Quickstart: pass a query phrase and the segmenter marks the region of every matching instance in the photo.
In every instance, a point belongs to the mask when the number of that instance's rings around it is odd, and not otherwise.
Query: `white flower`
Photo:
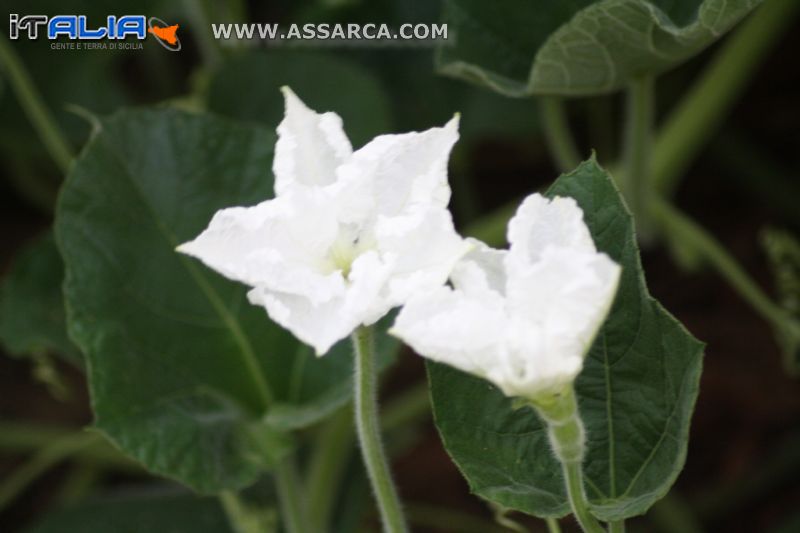
[[[447,164],[450,151],[458,137],[457,117],[444,126],[417,133],[379,136],[354,153],[342,127],[342,120],[334,113],[318,114],[306,107],[288,88],[284,88],[286,114],[279,127],[273,167],[276,197],[252,207],[232,207],[217,212],[202,235],[178,247],[179,251],[193,256],[229,278],[250,285],[249,302],[265,307],[270,317],[322,355],[361,324],[372,324],[415,293],[429,291],[444,284],[457,260],[469,250],[469,244],[455,232],[447,204],[451,193],[447,181]]]
[[[415,296],[403,307],[391,331],[420,354],[489,380],[509,396],[535,399],[563,391],[581,371],[584,358],[614,299],[621,268],[604,254],[597,251],[576,202],[570,198],[546,199],[537,193],[526,198],[508,225],[509,250],[495,250],[475,240],[475,248],[456,265],[451,276],[452,288],[444,286],[425,294]]]

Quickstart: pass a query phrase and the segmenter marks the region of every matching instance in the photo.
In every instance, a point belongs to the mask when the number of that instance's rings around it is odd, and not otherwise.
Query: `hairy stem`
[[[532,404],[540,417],[547,425],[550,444],[554,454],[561,464],[566,489],[572,512],[584,533],[604,533],[604,529],[589,510],[589,505],[584,488],[582,464],[585,452],[585,430],[578,411],[577,400],[571,385],[567,390],[547,398],[534,400]]]
[[[583,475],[581,463],[575,462],[563,462],[562,469],[565,480],[568,496],[573,513],[582,530],[586,533],[605,533],[603,528],[600,524],[589,511],[588,503],[583,486]]]
[[[353,335],[353,342],[355,349],[355,399],[354,403],[357,434],[363,460],[378,506],[384,531],[391,533],[406,532],[407,528],[396,489],[393,482],[381,439],[378,415],[376,366],[371,327],[360,327]]]

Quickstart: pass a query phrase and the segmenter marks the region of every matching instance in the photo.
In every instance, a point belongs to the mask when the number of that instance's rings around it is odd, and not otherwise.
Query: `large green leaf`
[[[438,49],[438,69],[443,73],[468,79],[510,96],[541,94],[584,95],[609,92],[620,88],[638,76],[662,72],[689,58],[712,43],[761,2],[761,0],[571,0],[498,0],[491,2],[479,0],[446,0],[445,19],[449,28],[449,40]]]
[[[20,252],[0,286],[0,340],[9,353],[16,356],[35,355],[52,352],[65,358],[78,366],[81,360],[80,352],[67,336],[64,307],[61,287],[64,274],[64,266],[51,233],[47,233],[35,240]]]
[[[336,56],[295,50],[245,54],[228,60],[213,74],[208,91],[208,108],[213,111],[242,120],[256,120],[274,129],[283,117],[281,86],[288,85],[312,108],[320,112],[333,110],[342,116],[347,133],[355,146],[363,145],[375,136],[390,130],[391,124],[389,105],[382,87],[370,73],[356,64]]]
[[[175,246],[199,234],[217,209],[237,205],[252,205],[272,195],[271,159],[275,135],[270,131],[220,118],[165,109],[125,111],[101,120],[101,128],[76,161],[61,194],[57,210],[56,233],[66,265],[65,294],[70,335],[88,357],[90,385],[97,427],[121,448],[155,472],[177,479],[203,492],[247,485],[287,448],[284,430],[312,423],[348,401],[351,375],[351,348],[345,340],[319,361],[283,329],[269,321],[264,310],[247,303],[245,286],[228,281],[197,262],[174,251]]]
[[[154,532],[185,533],[228,533],[232,532],[224,511],[216,499],[207,497],[201,498],[183,493],[162,490],[143,493],[122,493],[91,500],[74,507],[58,510],[48,514],[36,525],[27,530],[28,533],[131,533]]]
[[[587,428],[589,450],[585,463],[587,491],[593,510],[603,519],[618,519],[643,513],[650,505],[666,493],[684,464],[691,415],[698,389],[703,346],[648,294],[638,254],[632,219],[609,175],[592,160],[556,180],[547,195],[571,196],[579,203],[597,246],[624,267],[615,305],[592,347],[576,384],[580,410]],[[475,493],[502,505],[538,516],[561,516],[568,511],[560,469],[550,451],[544,428],[532,409],[513,409],[511,401],[489,383],[436,363],[428,365],[435,419],[445,445]]]

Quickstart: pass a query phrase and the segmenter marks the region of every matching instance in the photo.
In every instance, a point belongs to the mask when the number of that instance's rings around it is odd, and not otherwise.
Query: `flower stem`
[[[306,503],[300,488],[293,456],[289,456],[280,461],[275,469],[274,474],[281,514],[281,519],[286,533],[305,533],[310,531],[306,522]]]
[[[608,533],[625,533],[625,524],[624,520],[620,520],[616,521],[608,522]]]
[[[577,167],[581,160],[580,153],[571,134],[564,105],[562,99],[557,97],[540,97],[540,106],[542,123],[548,148],[559,170],[566,173]]]
[[[355,415],[358,439],[363,459],[379,509],[384,531],[391,533],[406,532],[407,528],[381,440],[378,418],[375,356],[371,328],[362,326],[355,331],[352,337],[355,350],[355,374],[354,378],[355,392]]]
[[[547,424],[550,443],[554,454],[561,464],[568,497],[575,518],[585,533],[605,533],[604,529],[589,510],[589,504],[584,490],[582,464],[585,452],[585,430],[577,408],[577,400],[572,386],[561,393],[545,399],[533,401],[533,405],[539,415]]]
[[[553,518],[546,518],[547,529],[549,533],[561,533],[561,528],[559,523],[557,519]]]
[[[579,462],[562,462],[562,470],[564,474],[568,496],[573,513],[582,530],[587,533],[604,533],[604,529],[596,519],[590,514],[586,497],[583,486],[583,478],[582,467]]]
[[[800,5],[796,0],[772,0],[757,9],[727,41],[702,76],[667,119],[658,137],[654,150],[653,177],[656,188],[669,196],[674,190],[678,180],[712,134],[718,127],[744,89],[765,56],[769,52],[793,21]]]
[[[0,64],[4,69],[22,108],[37,131],[43,143],[54,161],[61,171],[65,174],[72,159],[72,150],[52,115],[45,105],[39,92],[36,88],[24,66],[17,55],[11,47],[6,37],[0,35]]]
[[[624,146],[624,169],[621,176],[620,187],[634,215],[639,236],[646,240],[653,234],[649,219],[649,202],[652,178],[651,169],[652,137],[654,118],[654,103],[655,99],[654,82],[652,76],[645,76],[632,81],[627,93],[627,105]]]

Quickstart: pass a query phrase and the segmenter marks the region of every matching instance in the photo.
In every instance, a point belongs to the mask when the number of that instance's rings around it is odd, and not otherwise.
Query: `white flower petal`
[[[504,264],[504,259],[507,254],[506,250],[493,249],[477,239],[467,238],[466,242],[471,246],[471,250],[456,264],[450,276],[450,280],[455,288],[463,290],[467,292],[491,290],[502,296],[505,292],[506,282],[506,274]]]
[[[621,268],[604,254],[597,252],[582,218],[582,213],[574,201],[567,199],[549,201],[534,194],[523,203],[509,229],[511,251],[494,250],[479,242],[471,241],[472,250],[457,263],[451,276],[454,289],[442,288],[412,297],[400,313],[393,331],[420,354],[482,377],[494,383],[507,395],[532,399],[557,393],[574,381],[582,369],[584,359],[614,300]]]
[[[349,278],[350,283],[342,293],[327,301],[315,303],[305,296],[272,290],[266,287],[256,287],[247,294],[251,303],[265,307],[270,317],[276,322],[290,331],[300,340],[313,347],[318,356],[324,355],[335,343],[351,334],[355,328],[364,323],[368,324],[380,318],[390,309],[384,305],[376,311],[376,302],[381,300],[378,295],[389,273],[389,269],[381,263],[377,253],[369,252],[362,255],[353,263]]]
[[[541,328],[529,323],[516,320],[512,320],[508,329],[505,356],[502,363],[495,363],[489,374],[489,379],[496,383],[506,395],[531,399],[558,392],[573,381],[583,368],[583,354],[554,353],[546,351],[547,339],[546,332]]]
[[[621,268],[603,253],[588,253],[562,248],[551,248],[545,250],[538,261],[523,274],[509,277],[507,288],[509,310],[513,316],[521,318],[527,323],[539,326],[546,333],[540,345],[527,347],[527,351],[541,350],[552,359],[575,357],[582,358],[590,347],[595,335],[604,321],[615,297]],[[509,256],[508,261],[515,259]]]
[[[450,213],[444,208],[419,207],[410,210],[402,216],[380,217],[375,227],[375,235],[376,245],[387,263],[391,263],[393,268],[386,292],[387,298],[396,305],[402,304],[413,294],[434,289],[444,284],[456,263],[472,246],[455,231]]]
[[[336,113],[330,112],[319,114],[308,108],[288,87],[282,88],[285,100],[285,116],[277,129],[278,134],[273,165],[276,195],[283,195],[294,185],[317,186],[330,185],[336,181],[336,168],[347,161],[352,153],[352,147],[342,128],[342,120]]]
[[[480,297],[446,287],[441,287],[427,293],[421,293],[411,298],[401,310],[390,332],[410,346],[419,354],[433,360],[448,364],[464,371],[486,378],[497,363],[497,359],[504,348],[504,332],[507,321],[502,298],[497,295]]]
[[[447,168],[451,149],[458,139],[458,116],[454,118],[443,127],[403,134],[379,136],[354,153],[352,159],[339,170],[340,179],[349,176],[365,176],[374,197],[376,213],[393,217],[410,205],[423,204],[432,204],[445,207],[450,200],[450,189],[447,178]]]
[[[510,254],[519,256],[520,262],[534,263],[549,246],[562,247],[588,252],[595,252],[596,249],[588,229],[583,220],[583,212],[573,198],[557,197],[550,200],[537,193],[527,196],[509,223],[507,236],[510,244]]]
[[[334,207],[328,195],[317,193],[302,193],[297,192],[247,208],[239,207],[224,209],[217,212],[206,230],[193,240],[178,247],[178,251],[195,257],[227,277],[254,286],[264,286],[290,293],[304,295],[315,302],[327,301],[344,290],[344,279],[327,257],[327,252],[335,241],[339,230]]]

